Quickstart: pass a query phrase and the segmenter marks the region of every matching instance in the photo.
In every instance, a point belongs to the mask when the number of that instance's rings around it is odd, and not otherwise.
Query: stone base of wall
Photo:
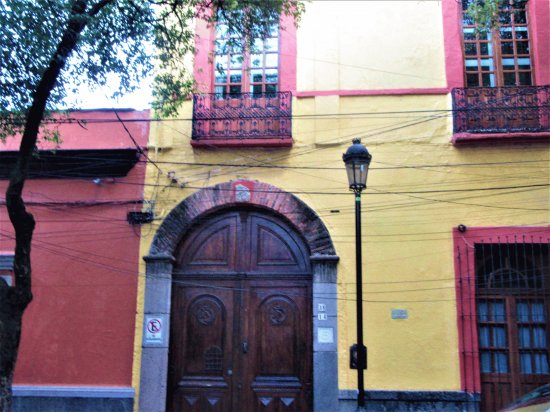
[[[39,386],[13,386],[13,405],[12,412],[96,412],[100,411],[105,412],[132,412],[134,405],[134,390],[130,388],[77,387]]]
[[[479,412],[479,394],[474,394],[462,392],[440,391],[366,391],[366,403],[365,410],[369,412],[461,412]],[[341,390],[339,393],[339,412],[355,412],[357,409],[357,391],[353,390]],[[315,411],[318,412],[329,412],[327,411]]]

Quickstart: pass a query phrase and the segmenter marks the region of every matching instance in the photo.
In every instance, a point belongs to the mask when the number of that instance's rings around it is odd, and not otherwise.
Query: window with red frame
[[[231,39],[228,34],[226,25],[221,18],[216,27],[215,63],[214,82],[214,92],[218,98],[224,98],[228,96],[236,96],[246,92],[258,97],[278,93],[279,75],[279,27],[271,27],[269,37],[263,39],[254,39],[252,50],[244,54],[232,53],[230,43]]]
[[[464,12],[473,0],[463,0],[463,47],[465,70],[465,82],[467,87],[475,87],[480,86],[489,87],[533,85],[532,70],[532,64],[528,20],[526,9],[527,0],[506,0],[499,13],[499,28],[489,31],[479,30],[475,23]]]
[[[548,228],[532,228],[515,230],[511,229],[473,228],[463,232],[455,230],[457,289],[462,380],[464,391],[481,394],[480,412],[500,410],[526,393],[550,381],[550,232]]]

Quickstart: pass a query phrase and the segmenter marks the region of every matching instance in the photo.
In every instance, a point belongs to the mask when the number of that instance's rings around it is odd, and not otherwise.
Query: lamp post
[[[343,156],[343,160],[345,164],[349,183],[349,189],[355,193],[355,222],[356,244],[356,301],[357,323],[357,344],[355,348],[357,352],[357,360],[356,364],[358,375],[358,411],[364,410],[365,402],[364,377],[364,371],[366,368],[366,348],[363,342],[363,330],[362,279],[362,255],[361,232],[361,192],[366,188],[366,184],[369,166],[372,158],[365,146],[361,144],[359,138],[354,138],[352,144]]]

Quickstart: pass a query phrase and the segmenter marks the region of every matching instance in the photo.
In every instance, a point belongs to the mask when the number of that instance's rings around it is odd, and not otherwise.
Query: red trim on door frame
[[[468,228],[461,232],[458,228],[453,228],[454,254],[455,282],[457,301],[457,320],[459,343],[461,382],[461,390],[475,394],[481,392],[480,383],[480,372],[478,354],[477,323],[475,307],[475,262],[474,249],[475,243],[495,241],[501,243],[521,241],[527,243],[550,242],[550,226],[544,227],[478,227]]]

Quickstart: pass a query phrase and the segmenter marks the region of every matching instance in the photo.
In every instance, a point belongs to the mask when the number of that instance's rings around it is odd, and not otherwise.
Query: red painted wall
[[[138,272],[140,229],[126,223],[126,213],[131,210],[141,210],[141,206],[127,203],[143,199],[144,162],[139,162],[125,178],[105,179],[99,186],[86,179],[57,180],[51,179],[29,180],[25,187],[24,196],[37,221],[32,250],[34,299],[24,315],[22,341],[15,376],[15,384],[34,385],[131,386]],[[63,125],[59,128],[63,141],[59,149],[135,148],[134,144],[112,111],[83,111],[69,116],[89,120],[85,126],[77,124]],[[149,131],[148,112],[120,112],[121,118],[132,121],[126,125],[141,148],[146,146]],[[4,195],[7,181],[0,182],[0,254],[13,254],[13,232],[5,210]],[[17,138],[0,145],[0,150],[15,150]]]

